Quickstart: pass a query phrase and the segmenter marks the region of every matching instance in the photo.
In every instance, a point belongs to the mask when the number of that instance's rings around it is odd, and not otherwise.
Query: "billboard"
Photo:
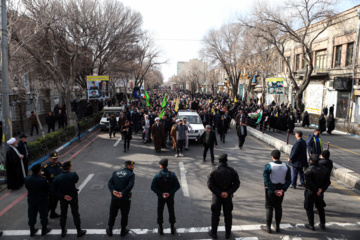
[[[87,76],[87,81],[88,99],[91,100],[100,99],[104,99],[109,98],[109,76]]]
[[[283,78],[268,78],[266,79],[267,85],[267,90],[268,94],[283,94],[284,92],[284,83]]]

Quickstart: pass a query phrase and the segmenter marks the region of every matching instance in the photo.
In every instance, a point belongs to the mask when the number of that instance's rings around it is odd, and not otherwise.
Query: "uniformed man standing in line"
[[[48,220],[48,196],[50,189],[49,184],[46,178],[41,176],[41,164],[36,164],[31,168],[32,172],[31,176],[26,177],[25,182],[25,186],[28,191],[28,216],[29,220],[28,223],[30,227],[30,237],[33,237],[38,230],[35,227],[38,212],[40,215],[41,223],[42,227],[42,231],[41,235],[44,236],[51,231],[51,228],[47,228]]]
[[[108,226],[106,232],[108,236],[112,236],[113,234],[112,230],[115,223],[115,220],[120,208],[121,214],[121,236],[125,236],[130,230],[126,228],[128,221],[128,215],[130,210],[131,200],[131,191],[134,186],[135,179],[135,175],[133,172],[135,163],[132,161],[125,161],[125,168],[115,171],[110,179],[108,183],[108,187],[111,193],[112,198],[111,201],[109,217]]]
[[[79,211],[78,198],[78,190],[76,187],[76,183],[80,180],[76,172],[71,172],[71,160],[63,163],[63,171],[60,175],[56,176],[53,182],[52,190],[55,195],[60,201],[61,213],[60,222],[61,230],[62,228],[61,236],[65,237],[67,233],[66,226],[66,221],[67,217],[68,207],[70,205],[73,218],[77,231],[77,238],[84,236],[86,234],[86,230],[82,230],[80,225],[81,223]]]
[[[305,227],[311,230],[315,230],[314,223],[314,204],[318,211],[320,222],[319,226],[323,231],[325,228],[325,212],[324,208],[326,205],[324,201],[324,193],[331,184],[330,177],[330,173],[326,167],[319,165],[319,154],[312,154],[310,157],[310,166],[304,171],[306,189],[305,194],[304,208],[306,209],[309,224],[305,224]]]
[[[232,220],[232,213],[233,207],[232,198],[234,193],[236,192],[240,185],[240,182],[238,174],[234,168],[228,166],[227,161],[227,154],[221,154],[219,157],[219,166],[213,170],[210,174],[208,178],[208,187],[212,193],[212,202],[211,209],[212,213],[211,224],[211,230],[209,230],[209,235],[213,238],[217,239],[217,228],[219,224],[221,209],[223,207],[224,216],[225,220],[225,228],[226,232],[225,235],[226,239],[229,239],[231,234]]]
[[[158,231],[160,235],[163,235],[163,213],[165,204],[167,204],[169,215],[169,221],[171,225],[171,234],[173,235],[177,232],[174,225],[176,221],[174,206],[174,200],[175,192],[180,189],[180,184],[174,172],[169,171],[167,167],[168,165],[168,159],[165,158],[160,160],[159,164],[160,164],[161,171],[154,176],[151,186],[151,190],[157,194],[158,198],[157,218],[157,222],[159,225]]]
[[[49,183],[50,187],[51,190],[53,182],[53,181],[55,177],[62,173],[63,171],[62,163],[58,162],[58,154],[55,152],[50,155],[49,162],[45,165],[43,166],[42,170],[44,175],[47,179]],[[48,207],[48,211],[50,211],[50,218],[57,218],[61,216],[55,211],[57,207],[58,200],[51,191],[49,194]]]
[[[291,183],[291,172],[290,167],[280,161],[280,156],[281,154],[279,150],[273,150],[271,153],[272,159],[273,161],[267,164],[264,170],[263,175],[265,187],[265,197],[266,201],[265,205],[266,211],[266,226],[261,226],[261,230],[272,233],[271,226],[273,215],[273,209],[275,209],[276,232],[280,232],[280,224],[282,216],[282,205],[284,194],[289,187]]]

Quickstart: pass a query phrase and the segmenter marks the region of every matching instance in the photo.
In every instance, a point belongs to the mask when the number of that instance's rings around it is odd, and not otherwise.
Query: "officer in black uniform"
[[[161,171],[154,176],[151,186],[151,190],[157,194],[158,198],[157,218],[157,222],[159,225],[158,231],[160,235],[163,235],[163,213],[165,204],[167,204],[169,215],[169,221],[171,225],[171,233],[173,236],[176,232],[174,225],[176,221],[174,206],[174,198],[175,194],[180,188],[180,184],[174,172],[169,171],[167,167],[168,165],[168,159],[165,158],[160,160],[159,164],[160,164]]]
[[[78,200],[78,190],[76,187],[76,183],[80,180],[76,172],[71,172],[71,160],[63,163],[63,172],[59,175],[54,178],[52,189],[53,193],[60,201],[61,213],[60,222],[61,230],[62,228],[61,236],[65,237],[67,233],[66,227],[66,223],[68,207],[70,205],[73,218],[77,231],[77,238],[84,236],[86,234],[86,230],[82,230],[80,225],[81,223],[79,211]]]
[[[51,231],[51,228],[47,228],[48,220],[48,196],[50,189],[49,184],[46,178],[41,176],[41,164],[36,164],[31,168],[32,172],[31,176],[26,177],[25,182],[25,186],[28,191],[28,216],[29,220],[28,223],[30,227],[30,237],[33,237],[38,230],[35,227],[38,212],[40,215],[41,223],[42,227],[42,231],[41,235],[44,236]]]
[[[112,230],[115,223],[115,220],[120,208],[122,218],[121,219],[121,236],[125,236],[129,231],[126,227],[128,223],[128,215],[130,210],[131,200],[131,191],[134,186],[135,179],[135,175],[133,172],[135,163],[132,161],[125,161],[125,168],[118,170],[114,172],[108,183],[108,187],[111,193],[112,198],[111,201],[109,218],[108,225],[106,232],[108,236],[112,236],[113,234]]]
[[[55,177],[62,173],[63,171],[62,163],[58,162],[58,153],[55,152],[51,154],[49,158],[49,162],[45,165],[43,166],[42,170],[44,175],[47,179],[50,185],[50,189],[52,188],[52,184]],[[49,195],[48,206],[48,211],[50,211],[50,218],[57,218],[61,216],[57,213],[55,211],[57,207],[58,200],[50,191]]]
[[[331,184],[330,177],[330,173],[326,167],[319,165],[319,154],[312,154],[310,157],[310,166],[306,169],[304,173],[306,189],[304,194],[305,196],[304,207],[306,211],[309,223],[310,224],[305,224],[305,227],[311,230],[315,230],[314,223],[314,204],[318,210],[320,221],[319,227],[323,230],[325,229],[325,212],[324,208],[326,205],[324,201],[324,193]]]
[[[236,192],[240,185],[240,182],[238,174],[234,168],[228,166],[227,161],[227,154],[221,154],[219,158],[220,165],[214,169],[210,174],[208,180],[208,187],[211,191],[213,193],[212,198],[212,202],[211,209],[212,213],[211,224],[211,230],[209,230],[209,235],[213,238],[217,239],[217,228],[219,224],[219,221],[221,210],[222,205],[223,209],[225,221],[225,228],[226,232],[225,235],[226,239],[229,239],[231,234],[232,220],[232,213],[233,207],[232,198],[234,193]]]

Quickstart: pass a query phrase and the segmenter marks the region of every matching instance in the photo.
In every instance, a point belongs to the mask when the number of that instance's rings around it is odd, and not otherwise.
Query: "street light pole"
[[[10,126],[11,122],[9,114],[9,87],[8,64],[8,40],[7,33],[8,35],[7,28],[7,17],[6,0],[1,0],[1,41],[2,63],[2,106],[3,136],[1,136],[2,140],[2,148],[3,158],[5,161],[7,148],[6,147],[6,142],[11,136],[10,130]]]

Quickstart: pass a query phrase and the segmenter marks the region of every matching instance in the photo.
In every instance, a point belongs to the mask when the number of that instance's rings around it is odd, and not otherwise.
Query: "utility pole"
[[[1,42],[2,64],[2,113],[3,131],[3,135],[1,136],[2,140],[2,147],[3,159],[5,162],[6,156],[6,150],[7,152],[6,142],[10,137],[10,125],[11,123],[9,111],[9,87],[8,64],[8,40],[7,33],[8,35],[7,28],[7,17],[6,0],[1,0]]]

